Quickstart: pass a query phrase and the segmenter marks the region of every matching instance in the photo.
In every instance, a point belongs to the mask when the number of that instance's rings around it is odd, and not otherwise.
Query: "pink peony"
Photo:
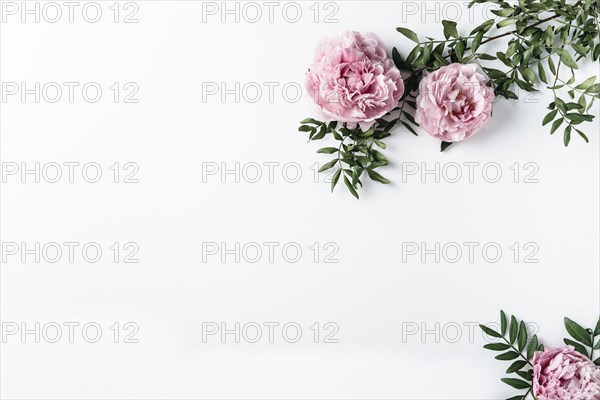
[[[482,128],[489,118],[492,110],[492,103],[495,97],[493,90],[485,84],[485,77],[477,71],[476,65],[455,63],[441,68],[429,74],[422,79],[417,100],[416,121],[427,131],[434,136],[447,142],[455,142],[469,138]]]
[[[306,80],[306,88],[316,103],[327,116],[337,121],[350,123],[371,122],[395,108],[404,92],[404,85],[399,71],[388,57],[381,41],[372,33],[363,34],[356,32],[346,32],[339,37],[323,40],[317,47],[314,61],[309,70]]]
[[[576,351],[570,346],[535,353],[532,361],[533,365],[533,393],[538,400],[600,400],[600,369],[591,362],[587,357]]]

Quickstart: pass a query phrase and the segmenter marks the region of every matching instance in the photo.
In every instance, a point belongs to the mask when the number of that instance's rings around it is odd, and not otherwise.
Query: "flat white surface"
[[[100,2],[105,13],[98,24],[85,23],[77,13],[75,23],[22,23],[14,16],[1,25],[1,82],[97,82],[105,89],[100,102],[21,102],[15,97],[1,104],[1,162],[98,162],[104,171],[100,183],[90,184],[77,177],[75,183],[22,183],[14,176],[2,185],[1,234],[3,242],[99,242],[104,252],[100,262],[25,262],[13,255],[1,267],[1,318],[3,323],[99,323],[104,333],[98,344],[87,343],[77,331],[73,344],[64,337],[56,344],[11,335],[1,346],[1,397],[6,398],[329,398],[458,399],[500,399],[517,393],[499,381],[508,365],[494,360],[492,353],[482,349],[485,340],[473,324],[497,322],[500,307],[530,322],[548,347],[562,344],[564,315],[591,326],[599,312],[598,242],[599,136],[589,124],[590,145],[574,136],[569,149],[539,125],[550,97],[540,93],[527,102],[499,101],[484,133],[441,154],[438,142],[423,133],[417,138],[400,129],[387,141],[391,166],[380,171],[394,182],[390,187],[369,182],[358,202],[341,187],[332,195],[322,176],[315,182],[313,164],[327,162],[296,128],[299,120],[317,114],[309,99],[286,102],[280,88],[287,83],[301,85],[315,45],[322,37],[346,30],[375,31],[390,49],[396,45],[406,56],[411,43],[394,30],[400,24],[428,36],[441,36],[440,18],[456,15],[448,3],[460,8],[459,28],[465,32],[488,18],[481,9],[470,16],[461,3],[426,2],[433,12],[413,11],[401,2],[337,2],[337,23],[324,23],[324,2],[316,24],[310,2],[299,4],[304,14],[299,23],[287,23],[276,7],[273,21],[221,23],[218,16],[202,21],[202,1],[139,1],[138,24],[112,23],[108,2]],[[220,342],[216,335],[202,342],[202,322],[234,323],[296,322],[304,329],[301,341],[291,345],[277,331],[273,344],[263,337],[259,343]],[[457,264],[412,256],[402,262],[402,243],[497,243],[504,252],[498,263],[485,262],[478,247],[473,264],[464,256]],[[231,255],[225,264],[216,255],[203,262],[202,246],[204,242],[249,243],[279,242],[274,261],[235,263]],[[203,82],[278,83],[273,103],[265,95],[257,103],[212,97],[202,102]],[[231,167],[278,162],[272,183],[265,174],[258,183],[210,176],[202,182],[203,162]],[[428,176],[402,176],[411,166],[446,167],[454,161],[467,173],[466,163],[479,163],[472,184],[466,177],[454,184]],[[134,81],[140,87],[137,104],[113,103],[109,85]],[[108,246],[115,242],[139,244],[138,264],[114,263]],[[134,321],[139,327],[138,343],[114,343],[109,325]],[[110,164],[136,162],[138,184],[113,183]],[[311,324],[337,323],[339,343],[313,343]],[[510,247],[514,242],[538,244],[537,263],[514,262]],[[536,183],[514,183],[513,164],[537,164]],[[280,251],[285,243],[298,243],[304,254],[298,263],[285,262]],[[480,168],[491,163],[500,166],[503,175],[498,183],[487,183]],[[338,244],[337,263],[323,263],[325,243]],[[293,174],[282,176],[283,165],[299,165],[302,175],[297,183],[288,183]],[[430,334],[404,337],[407,327],[424,325]],[[322,248],[317,264],[309,247],[317,241]],[[580,77],[593,74],[597,66],[587,65]]]

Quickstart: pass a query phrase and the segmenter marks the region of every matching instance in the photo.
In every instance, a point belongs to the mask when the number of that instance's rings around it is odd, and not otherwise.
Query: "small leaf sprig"
[[[380,150],[385,150],[388,146],[382,141],[391,135],[389,132],[396,122],[383,119],[378,120],[373,126],[365,131],[358,125],[350,129],[346,123],[330,122],[323,122],[312,118],[302,120],[298,131],[309,133],[309,142],[321,140],[329,136],[340,143],[334,147],[323,147],[316,152],[320,154],[334,155],[335,157],[321,167],[318,172],[324,172],[334,169],[331,185],[332,192],[342,178],[347,189],[355,198],[359,199],[358,189],[363,186],[362,179],[365,174],[372,180],[384,184],[390,184],[389,180],[380,174],[376,169],[389,165],[388,160]]]
[[[507,400],[521,400],[525,399],[532,389],[532,380],[533,372],[531,360],[535,352],[544,350],[544,346],[540,344],[537,335],[529,336],[525,322],[517,320],[515,316],[508,318],[504,311],[500,311],[500,324],[501,326],[500,333],[480,323],[482,331],[493,338],[502,339],[502,341],[495,343],[486,344],[484,348],[489,350],[503,352],[494,358],[498,360],[507,361],[517,360],[510,365],[506,371],[507,375],[516,374],[520,378],[510,377],[501,378],[501,381],[516,389],[527,389],[527,392],[513,397]]]
[[[419,82],[426,71],[433,71],[451,63],[477,63],[488,76],[497,96],[516,100],[520,97],[514,91],[515,86],[527,92],[537,92],[536,83],[541,82],[552,92],[554,100],[548,105],[549,112],[543,120],[543,126],[552,123],[549,133],[553,134],[563,126],[563,145],[568,146],[571,140],[571,135],[574,131],[589,143],[588,136],[578,127],[585,123],[593,122],[595,117],[589,112],[596,99],[600,99],[600,86],[595,75],[579,81],[576,76],[580,61],[585,59],[597,61],[600,57],[599,31],[600,0],[580,0],[571,5],[565,0],[518,0],[515,4],[500,0],[472,0],[469,7],[479,3],[493,3],[499,7],[491,12],[497,16],[485,22],[470,31],[469,35],[460,35],[455,21],[442,20],[445,41],[427,37],[427,41],[421,41],[416,33],[406,28],[400,27],[396,30],[417,44],[404,60],[395,48],[393,60],[399,69],[409,74],[408,81]],[[481,51],[485,44],[502,39],[506,41],[506,50],[491,54]],[[452,144],[442,142],[442,152]],[[568,77],[563,77],[565,70],[569,72]],[[493,32],[494,27],[501,32]]]
[[[413,116],[416,109],[416,99],[418,87],[418,82],[414,79],[405,83],[405,92],[399,101],[398,106],[381,118],[376,120],[369,129],[364,130],[358,125],[350,129],[346,123],[330,122],[323,122],[312,118],[308,118],[300,122],[299,131],[309,133],[309,142],[324,139],[329,136],[340,143],[335,147],[326,147],[319,149],[316,153],[325,154],[334,154],[338,156],[322,166],[318,172],[325,172],[335,168],[331,184],[332,193],[343,174],[343,180],[350,193],[356,198],[360,198],[358,191],[363,186],[361,178],[365,173],[372,180],[386,185],[392,182],[380,174],[376,169],[389,165],[389,160],[380,152],[388,147],[383,141],[391,135],[391,130],[400,124],[413,135],[418,136],[415,129],[418,125]]]
[[[532,361],[534,354],[538,351],[544,351],[544,345],[539,342],[537,335],[529,336],[526,323],[518,320],[515,316],[508,317],[506,313],[500,310],[500,333],[480,323],[481,330],[489,336],[501,340],[495,343],[490,343],[482,346],[486,349],[502,353],[496,356],[496,359],[504,361],[515,361],[506,369],[506,374],[516,374],[520,378],[510,377],[501,378],[501,381],[514,388],[527,391],[506,400],[525,400],[533,389],[533,366]],[[566,345],[573,346],[575,350],[592,360],[596,366],[600,366],[600,357],[594,359],[596,352],[600,351],[600,318],[597,323],[594,330],[584,328],[575,321],[565,317],[564,322],[565,329],[571,337],[563,340]]]

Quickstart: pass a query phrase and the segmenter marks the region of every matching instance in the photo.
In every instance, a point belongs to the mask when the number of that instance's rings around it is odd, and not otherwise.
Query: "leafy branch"
[[[298,131],[309,133],[309,141],[316,141],[330,136],[340,143],[335,147],[323,147],[316,152],[322,154],[335,155],[335,157],[320,168],[318,172],[324,172],[335,169],[331,184],[332,192],[342,177],[346,187],[354,197],[359,198],[358,189],[363,186],[361,179],[366,174],[371,180],[385,184],[390,184],[389,180],[380,174],[376,169],[389,165],[388,159],[377,149],[383,150],[387,147],[383,140],[391,135],[388,131],[397,123],[393,121],[380,120],[369,129],[364,131],[358,126],[349,129],[347,124],[339,124],[335,122],[328,123],[309,118],[302,121]]]
[[[318,172],[325,172],[334,169],[331,185],[332,193],[342,177],[347,190],[359,200],[358,192],[363,185],[361,178],[366,174],[369,179],[386,185],[392,183],[376,170],[386,166],[390,163],[380,150],[384,150],[388,147],[383,141],[391,135],[392,129],[400,124],[414,135],[418,135],[414,128],[418,126],[413,116],[416,105],[415,101],[419,83],[414,80],[406,80],[405,85],[405,92],[401,98],[397,107],[383,117],[375,121],[369,129],[363,131],[359,124],[351,128],[346,123],[330,122],[324,122],[311,118],[306,119],[300,122],[299,131],[309,133],[309,142],[325,139],[329,136],[340,143],[334,147],[323,147],[316,152],[322,154],[333,154],[337,156],[321,167]]]
[[[508,377],[500,380],[513,388],[527,391],[507,400],[524,400],[532,392],[533,384],[532,378],[533,374],[532,358],[537,351],[544,351],[544,346],[540,344],[537,335],[529,336],[525,322],[517,320],[515,316],[508,317],[501,309],[500,314],[500,332],[481,324],[479,326],[488,336],[502,340],[497,342],[484,345],[485,349],[502,353],[495,357],[497,360],[510,361],[515,360],[506,371],[507,374],[516,374],[520,378]],[[576,351],[593,360],[594,354],[600,351],[600,318],[593,330],[584,328],[574,321],[568,318],[564,318],[564,326],[572,339],[565,338],[563,343],[574,347]],[[600,356],[593,361],[595,365],[600,366]]]
[[[590,329],[586,329],[571,319],[564,317],[564,323],[565,327],[572,339],[565,338],[563,341],[567,345],[571,345],[579,352],[592,360],[596,366],[600,366],[600,357],[594,359],[594,355],[598,351],[600,351],[600,318],[598,321],[594,330]]]
[[[507,374],[516,374],[520,378],[510,377],[502,378],[501,381],[516,389],[529,389],[525,393],[513,397],[507,400],[524,400],[532,389],[532,380],[533,372],[532,365],[530,361],[536,351],[543,351],[544,347],[540,344],[536,335],[529,337],[526,325],[524,321],[518,321],[515,316],[510,316],[510,322],[504,311],[500,311],[500,333],[480,323],[480,327],[484,333],[493,338],[502,339],[501,342],[486,344],[483,348],[502,353],[495,357],[497,360],[508,361],[516,360],[510,365],[506,371]]]
[[[489,77],[489,85],[493,87],[497,96],[515,100],[519,98],[513,87],[529,92],[537,91],[536,84],[544,83],[554,96],[554,101],[547,106],[550,111],[543,120],[543,126],[552,122],[550,133],[555,133],[564,123],[563,140],[566,147],[570,143],[572,131],[576,131],[587,143],[589,137],[577,127],[584,123],[594,122],[595,116],[588,113],[596,100],[600,98],[600,84],[596,83],[597,76],[592,76],[575,85],[576,79],[575,72],[579,67],[578,63],[584,59],[596,61],[600,58],[599,25],[600,2],[596,0],[580,0],[571,5],[564,0],[519,0],[517,4],[511,4],[502,0],[473,0],[468,7],[478,3],[494,3],[499,8],[491,11],[498,17],[486,21],[472,30],[469,35],[461,36],[454,21],[442,21],[445,40],[437,40],[427,37],[428,41],[421,41],[416,33],[406,28],[396,28],[399,32],[417,44],[404,60],[394,48],[394,61],[399,69],[409,74],[409,79],[420,81],[425,71],[432,71],[451,63],[477,63]],[[481,51],[484,45],[502,39],[506,39],[506,50],[490,54]],[[570,76],[567,80],[561,77],[561,66],[570,71]],[[498,70],[499,63],[507,67],[508,71]],[[442,142],[442,152],[451,144]],[[498,30],[511,29],[500,33],[493,32],[494,27]],[[554,83],[550,84],[548,70],[552,75]]]

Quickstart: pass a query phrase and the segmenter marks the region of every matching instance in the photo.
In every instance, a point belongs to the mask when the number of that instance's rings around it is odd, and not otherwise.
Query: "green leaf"
[[[441,152],[443,152],[447,150],[454,142],[444,142],[444,140],[441,144]]]
[[[538,340],[537,335],[533,335],[532,339],[531,339],[527,348],[527,360],[531,360],[538,347]]]
[[[494,79],[503,77],[507,74],[504,72],[496,69],[486,68],[484,70],[490,78]]]
[[[584,139],[586,143],[589,143],[589,139],[585,134],[585,133],[580,130],[575,128],[576,132]]]
[[[589,51],[589,50],[582,46],[576,43],[571,43],[571,47],[579,54],[585,57]]]
[[[498,28],[502,28],[516,23],[517,19],[515,18],[507,18],[507,19],[500,21],[497,25]]]
[[[375,139],[374,138],[374,143],[379,147],[382,149],[386,149],[387,147],[387,145],[383,142],[379,140]]]
[[[346,186],[352,195],[357,199],[359,199],[359,195],[358,194],[346,176],[344,176],[344,182]]]
[[[338,159],[335,159],[325,164],[319,169],[318,173],[324,172],[330,169],[335,166],[338,161]]]
[[[495,357],[498,360],[506,361],[509,360],[513,360],[519,357],[520,356],[519,353],[512,351],[510,351],[499,355]]]
[[[550,122],[554,120],[558,112],[558,110],[553,110],[545,116],[545,117],[542,124],[544,126],[548,124]]]
[[[513,373],[520,370],[525,366],[527,365],[527,362],[522,360],[517,360],[519,361],[515,361],[506,371],[507,374]]]
[[[443,20],[442,22],[444,29],[444,35],[446,39],[450,38],[451,37],[456,38],[460,37],[459,36],[457,28],[457,23],[453,21]]]
[[[560,39],[562,44],[565,45],[567,41],[569,32],[567,29],[561,28],[559,29],[560,33]]]
[[[366,138],[372,136],[375,132],[375,127],[373,127],[368,130],[359,134],[360,137],[362,138]]]
[[[331,191],[333,192],[338,182],[341,175],[342,170],[340,169],[338,169],[334,174],[332,179],[331,186]]]
[[[418,65],[425,65],[429,62],[431,54],[430,47],[426,45],[422,47],[421,54],[418,59],[415,63]]]
[[[502,338],[502,335],[494,330],[482,324],[479,325],[483,332],[492,337],[498,338]]]
[[[449,61],[441,55],[439,53],[435,52],[434,51],[433,55],[436,60],[440,62],[440,64],[445,65],[449,65]]]
[[[551,47],[554,41],[555,36],[554,33],[553,26],[549,26],[546,28],[545,35],[545,40],[546,46]]]
[[[403,126],[413,134],[413,135],[418,136],[417,132],[406,122],[404,121],[400,121]]]
[[[495,351],[504,351],[509,349],[511,347],[510,346],[504,343],[490,343],[492,344],[487,344],[483,346],[485,349]]]
[[[485,54],[479,54],[479,59],[483,60],[487,60],[489,61],[498,59],[496,57],[488,54],[483,53]]]
[[[475,37],[472,42],[471,47],[472,52],[475,53],[481,44],[485,32],[484,31],[480,31]]]
[[[535,82],[535,74],[530,69],[525,67],[526,68],[522,68],[520,71],[522,75],[530,84],[534,84]]]
[[[567,109],[567,107],[564,101],[559,98],[556,98],[555,101],[557,108],[564,113],[566,113]]]
[[[517,100],[518,98],[517,94],[512,91],[508,90],[507,90],[502,94],[508,99],[513,99]]]
[[[412,65],[417,59],[417,58],[421,51],[421,49],[420,45],[416,45],[411,51],[406,59],[406,63]]]
[[[595,84],[586,90],[586,93],[591,94],[595,94],[600,93],[600,84]]]
[[[575,89],[582,90],[586,90],[592,86],[595,82],[597,78],[596,76],[592,76],[577,86],[576,85]]]
[[[552,58],[553,57],[548,57],[548,65],[552,73],[552,74],[556,76],[556,67],[554,62]]]
[[[507,318],[505,313],[502,309],[500,312],[501,330],[501,332],[503,336],[506,334],[507,328]]]
[[[569,52],[563,49],[558,49],[557,52],[560,56],[561,61],[567,66],[573,69],[578,69],[578,65],[577,64],[573,59]]]
[[[321,128],[320,128],[318,133],[311,138],[311,140],[318,140],[323,139],[326,135],[328,131],[327,132],[327,128],[325,125],[321,125]]]
[[[462,40],[458,40],[455,47],[455,53],[459,60],[462,60],[464,55],[465,46]]]
[[[518,349],[521,353],[525,348],[527,343],[528,334],[527,333],[527,329],[525,323],[521,321],[519,326],[518,337]]]
[[[519,379],[509,378],[502,378],[501,381],[514,388],[519,389],[527,389],[531,387],[531,384],[527,382],[523,381]]]
[[[489,31],[494,24],[495,23],[495,19],[492,19],[488,20],[471,31],[470,35],[473,35],[478,33],[482,33],[482,35]]]
[[[569,144],[571,139],[571,132],[572,128],[571,125],[569,125],[565,128],[563,138],[565,147],[568,147]]]
[[[540,79],[543,83],[548,84],[547,76],[544,68],[542,63],[540,62],[538,62],[538,74],[540,78]]]
[[[566,317],[565,316],[564,321],[565,327],[570,336],[579,342],[591,347],[592,345],[592,341],[589,332],[581,326],[574,321]]]
[[[531,370],[526,371],[528,372],[524,371],[517,371],[516,374],[520,376],[522,378],[526,380],[531,381],[530,371],[533,371]]]
[[[383,184],[389,184],[392,182],[375,171],[370,169],[367,169],[367,173],[370,178],[375,181],[379,182]]]
[[[311,132],[316,130],[314,129],[316,128],[305,125],[302,125],[297,129],[301,132]]]
[[[515,317],[516,316],[511,316],[511,320],[509,330],[509,338],[510,344],[513,344],[517,338],[518,329],[519,325]]]
[[[322,154],[332,154],[338,152],[338,148],[332,147],[325,147],[318,150],[317,153]]]
[[[555,133],[557,129],[561,126],[564,121],[564,118],[560,118],[555,121],[554,122],[551,128],[550,135],[551,133],[551,135]]]
[[[543,2],[538,3],[532,2],[531,4],[527,4],[527,9],[528,11],[537,12],[545,11],[549,7],[544,4],[541,3]]]
[[[503,62],[506,66],[511,67],[512,67],[510,59],[503,53],[501,52],[497,52],[496,55],[499,60]]]
[[[590,122],[592,122],[594,118],[592,115],[574,113],[570,113],[565,115],[566,118],[571,121],[575,123]]]
[[[397,68],[401,70],[407,69],[407,66],[404,60],[397,49],[394,47],[392,50],[392,59]]]
[[[387,159],[384,155],[376,150],[372,149],[371,152],[376,161],[386,161]]]
[[[599,319],[595,327],[594,332],[594,336],[599,336],[600,334],[600,319]]]
[[[579,112],[581,113],[585,112],[587,105],[586,97],[583,93],[579,98],[578,103],[580,106]]]
[[[566,345],[568,345],[573,346],[578,352],[586,356],[586,357],[590,357],[589,356],[587,349],[581,344],[572,340],[566,338],[564,339],[563,340]]]
[[[420,42],[416,33],[409,29],[401,27],[399,27],[398,26],[397,31],[416,43],[420,43]]]
[[[492,13],[498,16],[503,17],[507,17],[513,15],[514,11],[514,9],[510,7],[506,7],[508,8],[503,8],[499,10],[491,10]]]

